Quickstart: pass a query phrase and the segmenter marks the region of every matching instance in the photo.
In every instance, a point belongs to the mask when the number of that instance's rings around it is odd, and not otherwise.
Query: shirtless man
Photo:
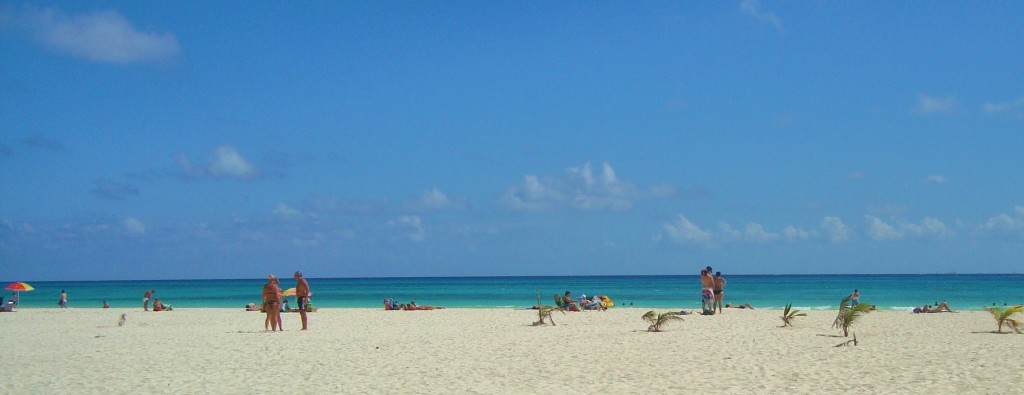
[[[145,292],[144,297],[144,311],[149,311],[148,304],[149,306],[149,301],[152,296],[154,292],[152,289]]]
[[[277,318],[279,313],[280,303],[280,289],[276,282],[275,276],[271,274],[263,288],[262,297],[267,317],[265,323],[269,322],[273,331],[276,332],[278,328]]]
[[[724,297],[724,288],[726,284],[726,280],[722,277],[720,272],[716,272],[714,276],[714,286],[713,290],[714,296],[714,301],[713,310],[716,306],[718,313],[722,313],[723,308],[722,304]]]
[[[714,279],[711,274],[710,267],[702,270],[700,279],[702,288],[702,310],[706,311],[709,310],[714,311],[714,295],[713,291],[714,285]]]
[[[308,299],[312,294],[309,289],[308,283],[300,271],[295,271],[294,276],[297,283],[295,295],[296,295],[298,310],[301,318],[302,330],[307,330],[307,310],[306,306]]]

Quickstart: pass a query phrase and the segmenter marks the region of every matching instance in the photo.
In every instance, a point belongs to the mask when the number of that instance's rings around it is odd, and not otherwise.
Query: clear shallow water
[[[585,276],[581,277],[489,277],[309,279],[315,305],[319,307],[382,307],[383,298],[393,297],[402,302],[466,308],[526,308],[536,304],[536,292],[540,293],[542,303],[552,305],[552,295],[572,291],[573,296],[600,294],[609,295],[617,305],[650,308],[700,308],[698,276]],[[982,274],[966,275],[946,274],[941,275],[740,275],[727,277],[726,303],[749,303],[758,308],[781,308],[789,302],[802,309],[835,309],[842,298],[858,288],[861,293],[861,302],[877,305],[881,309],[905,309],[945,300],[955,309],[980,310],[984,305],[1024,304],[1024,274]],[[114,307],[141,307],[142,296],[147,289],[156,289],[155,296],[177,308],[242,307],[248,303],[258,303],[265,279],[235,280],[100,281],[80,282],[29,282],[37,290],[21,293],[21,308],[56,307],[61,289],[68,291],[70,308],[99,308],[105,299]],[[294,280],[284,277],[281,288],[294,287]],[[3,291],[5,301],[11,296],[10,291]],[[15,279],[0,282],[5,285]]]

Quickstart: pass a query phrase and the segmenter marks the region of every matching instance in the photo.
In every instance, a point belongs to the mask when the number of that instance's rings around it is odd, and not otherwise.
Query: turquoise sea
[[[404,303],[415,301],[419,304],[464,308],[527,308],[536,304],[538,292],[543,304],[552,304],[552,295],[572,291],[573,296],[600,294],[610,296],[618,306],[649,308],[700,308],[698,276],[680,276],[472,277],[390,278],[309,278],[314,306],[331,308],[382,307],[382,300],[390,297]],[[727,277],[726,303],[749,303],[757,308],[781,308],[789,302],[803,309],[835,309],[842,298],[859,288],[862,303],[876,304],[880,309],[908,310],[914,307],[946,300],[954,309],[981,310],[984,305],[1024,304],[1024,274],[944,274],[940,275],[736,275]],[[68,292],[70,308],[99,308],[105,299],[114,307],[141,307],[142,296],[147,289],[156,289],[155,296],[177,308],[242,307],[251,302],[258,304],[265,279],[217,280],[105,281],[73,282],[29,282],[36,290],[20,294],[22,308],[56,308],[61,289]],[[282,278],[282,288],[294,287],[294,279]],[[5,301],[11,296],[11,291],[3,291]],[[9,279],[0,283],[5,285],[18,279]]]

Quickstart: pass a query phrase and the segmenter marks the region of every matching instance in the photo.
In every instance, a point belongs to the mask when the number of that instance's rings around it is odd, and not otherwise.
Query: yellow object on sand
[[[613,307],[614,303],[608,296],[604,295],[600,295],[599,298],[604,302],[606,307]]]

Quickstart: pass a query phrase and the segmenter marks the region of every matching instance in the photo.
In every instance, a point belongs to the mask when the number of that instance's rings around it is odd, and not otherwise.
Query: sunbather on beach
[[[749,303],[745,303],[742,305],[738,305],[726,304],[725,307],[728,308],[747,309],[754,309]]]
[[[410,303],[404,306],[403,310],[427,310],[444,309],[444,307],[437,306],[423,305],[417,305],[415,301],[411,301]]]
[[[950,312],[950,313],[954,312],[949,307],[945,300],[941,303],[936,303],[936,307],[932,308],[927,304],[922,307],[917,307],[912,311],[915,313],[935,313]]]
[[[153,309],[154,312],[161,311],[171,311],[172,309],[170,305],[166,305],[158,298],[154,300]]]
[[[595,295],[592,299],[587,299],[585,293],[582,297],[580,304],[581,307],[586,310],[606,310],[606,306],[599,296]]]
[[[575,301],[572,299],[570,291],[566,291],[562,299],[562,305],[563,309],[571,311],[580,311],[579,307],[577,306]]]

